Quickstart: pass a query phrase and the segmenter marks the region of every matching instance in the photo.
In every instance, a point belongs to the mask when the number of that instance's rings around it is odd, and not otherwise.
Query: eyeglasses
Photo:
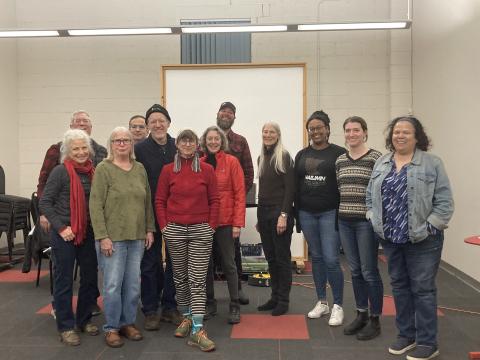
[[[308,128],[308,132],[311,133],[316,133],[321,131],[325,128],[327,127],[325,126],[318,126],[316,127],[312,127]]]
[[[147,127],[144,125],[130,125],[130,129],[136,129],[143,130]]]
[[[113,144],[118,145],[126,144],[127,145],[131,143],[131,139],[115,139],[111,141]]]
[[[150,119],[148,122],[149,126],[151,124],[166,125],[168,122],[169,124],[168,120],[162,119]]]
[[[188,144],[192,145],[196,144],[196,141],[192,139],[182,139],[178,141],[180,142],[179,143],[186,145]]]

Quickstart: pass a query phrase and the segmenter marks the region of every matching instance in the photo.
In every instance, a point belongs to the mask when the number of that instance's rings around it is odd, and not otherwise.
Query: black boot
[[[366,326],[358,332],[356,336],[358,340],[370,340],[378,336],[381,332],[381,328],[379,320],[379,316],[370,316],[370,320]]]
[[[230,304],[229,308],[229,312],[228,323],[231,324],[236,324],[240,323],[240,306],[238,300],[236,301],[232,301]]]
[[[357,310],[357,317],[348,325],[344,328],[344,334],[347,335],[353,335],[357,333],[368,324],[368,311],[365,311],[361,312]]]
[[[289,307],[288,303],[282,303],[280,301],[272,311],[272,316],[279,316],[284,314],[288,312]]]
[[[277,306],[277,302],[271,299],[265,303],[257,307],[257,310],[260,311],[265,311],[272,310]]]

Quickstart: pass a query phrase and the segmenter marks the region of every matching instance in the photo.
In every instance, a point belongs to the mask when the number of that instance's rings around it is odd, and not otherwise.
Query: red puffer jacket
[[[245,227],[245,203],[246,199],[244,179],[244,174],[238,159],[231,155],[227,154],[223,151],[220,151],[215,155],[217,163],[215,173],[217,180],[217,186],[220,197],[220,210],[218,220],[218,226],[224,226],[229,225],[237,227]],[[206,155],[201,160],[206,163]]]

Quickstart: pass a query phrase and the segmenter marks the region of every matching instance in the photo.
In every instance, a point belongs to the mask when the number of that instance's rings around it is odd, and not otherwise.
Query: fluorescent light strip
[[[54,37],[59,36],[59,32],[55,30],[3,30],[5,31],[0,31],[0,38],[11,38],[32,37]]]
[[[268,25],[258,26],[246,25],[244,26],[205,26],[183,27],[181,29],[182,33],[223,33],[246,32],[276,32],[287,31],[287,25]]]
[[[106,29],[93,29],[71,30],[66,30],[70,36],[97,36],[120,35],[142,35],[165,34],[171,34],[173,29],[169,28],[128,28]]]
[[[345,30],[365,30],[388,29],[403,29],[408,27],[409,22],[401,21],[403,22],[389,22],[367,23],[340,23],[318,24],[310,24],[298,25],[298,31],[312,31]]]

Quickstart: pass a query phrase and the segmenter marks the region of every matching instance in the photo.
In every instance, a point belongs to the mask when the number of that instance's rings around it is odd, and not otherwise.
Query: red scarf
[[[72,231],[75,235],[74,241],[74,245],[78,246],[82,244],[86,236],[87,226],[87,205],[85,199],[85,195],[83,187],[79,177],[77,173],[83,174],[87,174],[91,182],[92,180],[94,172],[94,168],[91,160],[89,159],[82,165],[80,165],[76,162],[69,159],[65,159],[64,164],[70,179],[70,218]]]

